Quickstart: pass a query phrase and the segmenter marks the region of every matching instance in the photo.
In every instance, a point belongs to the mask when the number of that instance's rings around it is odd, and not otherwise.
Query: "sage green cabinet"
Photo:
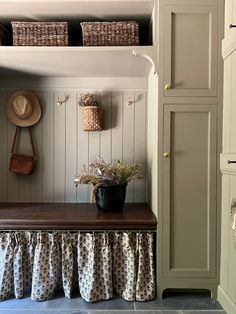
[[[168,277],[214,277],[216,272],[216,195],[216,175],[217,171],[216,164],[217,115],[217,109],[215,105],[190,105],[164,105],[164,125],[165,135],[163,143],[163,196],[163,240],[163,276]],[[164,153],[169,152],[169,157]]]
[[[158,131],[158,252],[157,282],[158,297],[162,297],[162,292],[167,289],[208,289],[213,297],[217,297],[217,289],[219,282],[220,254],[220,202],[221,180],[220,171],[221,131],[223,88],[223,64],[221,56],[221,43],[224,23],[223,14],[224,0],[160,0],[159,10],[160,14],[159,78]]]
[[[162,89],[165,96],[217,96],[217,58],[218,38],[217,34],[218,24],[218,16],[217,5],[210,5],[210,1],[205,1],[204,5],[195,1],[175,1],[167,0],[161,2],[161,15],[163,19],[163,64],[164,69],[163,76],[163,84]]]

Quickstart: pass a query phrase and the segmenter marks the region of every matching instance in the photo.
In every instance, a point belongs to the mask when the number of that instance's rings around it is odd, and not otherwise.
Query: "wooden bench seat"
[[[147,203],[126,203],[122,212],[116,213],[105,213],[98,211],[98,210],[95,204],[83,203],[73,204],[75,203],[0,203],[0,230],[141,230],[147,230],[156,231],[157,221],[155,216],[149,207]]]

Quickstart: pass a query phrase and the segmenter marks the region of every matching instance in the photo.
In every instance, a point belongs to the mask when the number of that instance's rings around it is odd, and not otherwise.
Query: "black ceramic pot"
[[[120,185],[103,185],[99,187],[98,188],[95,194],[96,203],[97,207],[100,211],[107,212],[117,212],[122,211],[125,202],[126,190],[127,183]]]

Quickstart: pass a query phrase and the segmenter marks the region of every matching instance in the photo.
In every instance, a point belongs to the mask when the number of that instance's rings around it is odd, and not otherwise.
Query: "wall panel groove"
[[[90,190],[87,185],[81,185],[76,189],[73,182],[75,174],[80,172],[84,164],[88,166],[89,161],[99,155],[108,163],[114,162],[118,159],[128,162],[136,162],[142,164],[141,173],[143,179],[132,182],[127,186],[127,202],[138,202],[147,201],[146,192],[147,187],[146,164],[146,117],[147,103],[146,90],[94,90],[99,103],[105,108],[104,125],[104,130],[100,132],[89,132],[83,131],[82,109],[78,104],[79,96],[86,90],[56,89],[43,88],[35,90],[40,100],[42,107],[42,118],[38,124],[33,127],[33,137],[35,141],[37,153],[37,165],[34,172],[31,176],[18,176],[8,171],[8,165],[10,158],[10,151],[15,130],[15,126],[8,122],[5,115],[5,104],[12,91],[8,89],[0,89],[0,104],[2,109],[0,113],[0,178],[4,183],[0,189],[0,202],[19,202],[90,202]],[[25,128],[21,135],[21,140],[17,148],[20,153],[30,153],[30,148],[28,135]],[[62,100],[68,95],[67,101],[62,106],[58,106],[56,102],[58,97]],[[131,105],[126,105],[129,98],[136,101]]]

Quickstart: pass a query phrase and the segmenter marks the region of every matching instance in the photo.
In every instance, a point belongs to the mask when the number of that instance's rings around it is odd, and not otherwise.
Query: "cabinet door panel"
[[[231,83],[230,105],[230,109],[228,108],[230,111],[230,122],[226,120],[227,122],[225,123],[230,124],[230,136],[229,134],[230,140],[230,153],[236,153],[236,136],[235,138],[236,130],[236,125],[235,121],[236,113],[236,105],[235,107],[236,99],[236,91],[235,87],[236,73],[236,52],[234,52],[231,57],[231,80],[227,82],[230,86]]]
[[[234,0],[226,0],[225,3],[225,36],[228,36],[228,32],[231,31],[233,31],[233,29],[229,28],[230,24],[236,24],[236,1]]]
[[[236,262],[236,250],[234,247],[233,240],[233,236],[231,227],[230,225],[229,240],[229,244],[228,242],[229,247],[228,264],[228,295],[232,301],[236,304],[236,266],[235,268]],[[230,199],[229,201],[231,206],[232,199],[236,197],[236,176],[234,175],[230,175]],[[230,207],[226,209],[230,217]],[[230,221],[230,219],[227,220]]]
[[[164,96],[217,96],[217,7],[213,6],[175,5],[165,5],[164,10],[164,77],[163,82]],[[164,90],[167,83],[172,87],[168,90]]]
[[[169,277],[212,277],[215,275],[216,255],[216,175],[217,171],[216,164],[216,105],[181,105],[164,105],[164,151],[170,152],[170,158],[163,157],[163,237],[163,253],[164,276]]]
[[[224,99],[223,114],[223,118],[225,122],[223,125],[223,153],[229,153],[236,154],[236,125],[235,121],[236,113],[236,105],[235,107],[236,99],[236,91],[235,87],[236,75],[236,51],[229,56],[225,59],[224,64]]]
[[[227,153],[231,152],[231,138],[230,134],[231,128],[231,89],[232,69],[231,55],[224,62],[224,85],[223,104],[224,102],[223,109],[223,117],[224,121],[227,121],[227,123],[223,123],[223,153]]]
[[[225,291],[227,291],[228,287],[228,278],[229,264],[228,260],[229,246],[229,234],[230,224],[229,226],[230,216],[230,176],[226,174],[222,174],[222,201],[221,222],[221,252],[220,273],[220,284]]]
[[[228,34],[227,34],[230,30],[229,25],[232,24],[233,24],[233,0],[228,0],[226,1],[225,2],[225,33],[226,37]],[[235,8],[236,10],[236,5]]]

